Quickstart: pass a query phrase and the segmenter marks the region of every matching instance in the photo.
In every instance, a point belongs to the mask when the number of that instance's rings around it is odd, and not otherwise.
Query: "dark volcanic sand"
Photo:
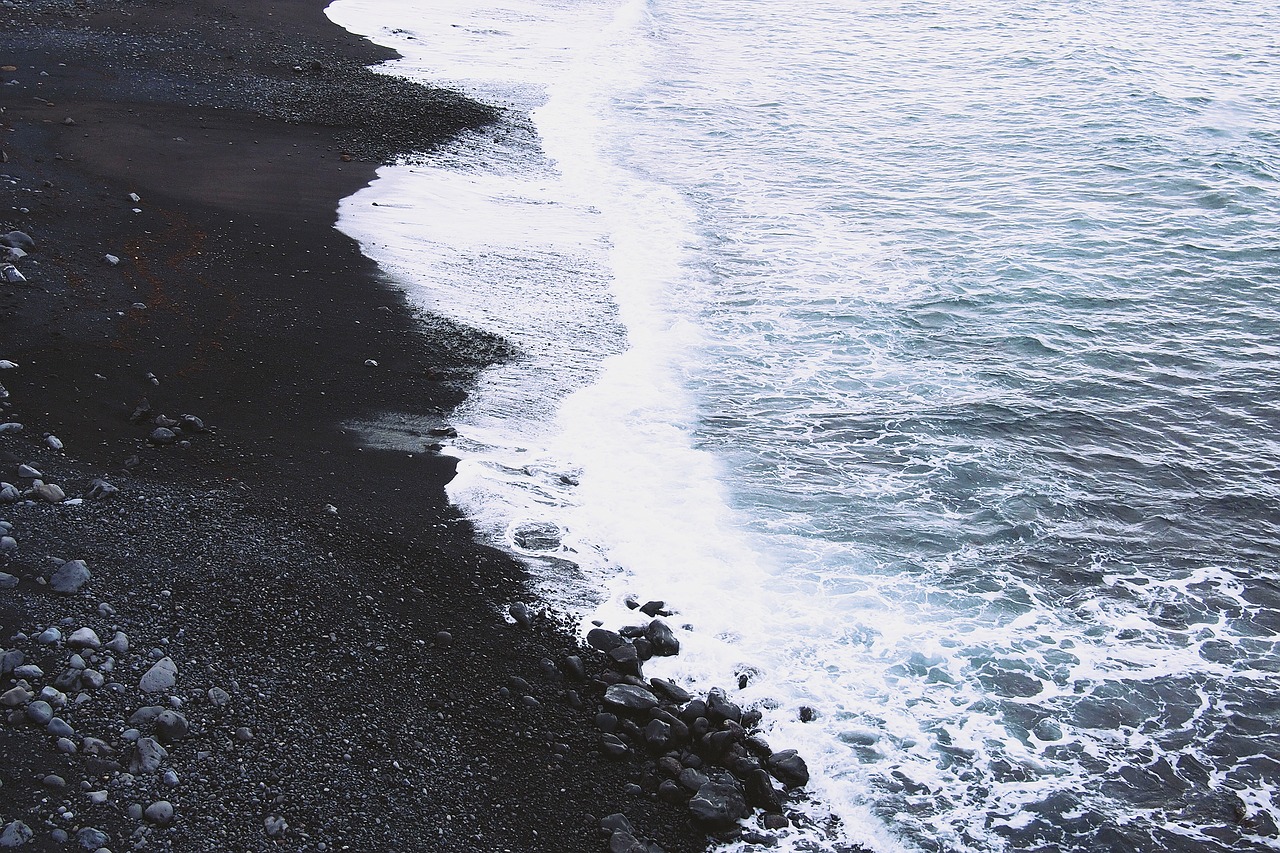
[[[37,835],[24,849],[57,849],[51,829],[100,828],[111,850],[603,850],[597,818],[621,810],[669,852],[704,848],[684,809],[623,789],[639,777],[638,765],[604,759],[588,712],[568,707],[564,682],[545,676],[538,663],[574,652],[571,636],[555,625],[511,626],[499,613],[526,594],[522,569],[502,554],[473,544],[473,531],[446,502],[447,457],[362,450],[340,425],[386,412],[439,413],[442,425],[477,370],[507,353],[500,341],[413,314],[351,241],[332,228],[337,202],[369,181],[377,164],[400,151],[420,150],[496,117],[489,108],[364,71],[388,53],[329,24],[318,2],[19,2],[0,9],[0,75],[1,122],[0,234],[14,227],[33,235],[39,247],[19,264],[27,284],[0,284],[0,357],[21,365],[0,375],[11,395],[0,421],[22,421],[24,432],[0,436],[0,480],[17,483],[16,463],[30,463],[77,498],[101,475],[122,489],[115,498],[68,507],[39,503],[0,507],[20,547],[0,568],[22,579],[16,590],[0,590],[0,649],[18,646],[53,679],[71,650],[45,651],[14,632],[90,626],[106,641],[121,628],[132,645],[105,678],[125,686],[85,692],[89,701],[60,712],[76,730],[123,749],[124,721],[140,706],[179,696],[192,735],[168,747],[177,787],[141,775],[130,787],[93,756],[59,754],[52,735],[0,721],[0,825],[21,818]],[[130,414],[145,397],[155,413],[197,415],[218,430],[188,436],[191,446],[153,447]],[[86,560],[94,576],[78,596],[54,596],[40,582],[57,565],[51,558]],[[162,653],[178,665],[177,687],[148,699],[136,689],[140,674]],[[176,808],[172,826],[154,826],[127,813],[163,797]],[[513,674],[529,680],[539,705],[498,695]],[[63,454],[43,448],[46,431],[66,442]],[[264,820],[287,820],[288,830],[269,838]],[[211,686],[231,694],[222,708],[207,699]],[[102,789],[110,798],[96,805],[83,792]]]

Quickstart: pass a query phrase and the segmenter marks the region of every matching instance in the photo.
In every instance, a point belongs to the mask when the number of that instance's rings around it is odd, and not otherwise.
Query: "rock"
[[[17,587],[19,583],[19,579],[15,576],[4,572],[0,572],[0,590],[9,590]]]
[[[625,831],[617,831],[610,836],[608,847],[609,853],[648,853],[649,849],[648,845],[642,842],[629,832]]]
[[[17,502],[21,497],[21,493],[14,485],[7,483],[0,483],[0,504],[12,504]]]
[[[152,738],[144,737],[138,739],[129,763],[129,772],[135,774],[148,774],[156,772],[168,755],[167,751],[159,742]]]
[[[518,601],[510,605],[509,612],[516,624],[523,628],[530,628],[532,619],[532,614],[526,603]]]
[[[726,782],[709,781],[701,786],[689,802],[689,808],[694,820],[710,830],[722,830],[732,828],[748,811],[744,794],[737,785]]]
[[[39,479],[44,476],[40,471],[27,464],[20,464],[17,469],[18,478],[29,479]]]
[[[153,444],[160,445],[169,445],[174,443],[177,439],[176,433],[172,430],[166,427],[158,427],[150,434],[149,439]]]
[[[75,736],[75,731],[66,721],[59,717],[54,716],[50,719],[46,725],[46,729],[49,733],[58,737],[71,738]]]
[[[254,740],[254,733],[250,728],[243,726],[236,728],[234,735],[236,740],[243,743],[247,743]]]
[[[5,282],[14,284],[26,282],[26,277],[12,264],[7,263],[0,266],[0,276]]]
[[[634,827],[627,817],[621,813],[613,813],[601,819],[599,822],[600,829],[607,834],[612,834],[616,832],[626,832],[634,835],[635,831]]]
[[[581,657],[577,655],[570,655],[565,658],[564,662],[563,671],[572,679],[576,681],[583,681],[586,677],[585,668]]]
[[[660,619],[654,619],[646,628],[645,636],[653,646],[653,653],[658,656],[674,656],[678,654],[680,649],[680,643],[669,626]]]
[[[142,677],[139,682],[139,689],[146,693],[157,693],[171,690],[175,685],[178,672],[176,665],[172,659],[166,656],[155,663]]]
[[[109,265],[114,266],[118,265],[120,262],[120,258],[112,254],[108,253],[103,256],[103,261]]]
[[[69,646],[75,648],[83,648],[98,649],[103,646],[95,631],[87,627],[83,627],[75,631],[67,640]]]
[[[95,669],[87,668],[81,672],[80,679],[82,685],[89,689],[101,689],[105,684],[105,677]]]
[[[641,672],[641,664],[636,647],[630,643],[624,643],[608,651],[607,655],[613,668],[627,675],[640,676]]]
[[[767,772],[763,769],[756,769],[747,774],[743,780],[747,798],[750,804],[767,812],[775,813],[781,811],[784,797],[782,793],[775,789]]]
[[[3,423],[0,423],[0,434],[17,434],[22,432],[24,428],[24,424],[17,422],[7,422]]]
[[[52,590],[61,594],[72,595],[78,592],[91,578],[91,574],[83,560],[72,560],[63,564],[54,572],[50,579],[49,585]]]
[[[619,738],[615,735],[606,733],[601,735],[601,747],[606,756],[616,760],[625,757],[629,752],[629,747]]]
[[[130,726],[145,726],[153,723],[159,716],[165,710],[163,706],[154,705],[140,707],[129,717],[128,722]]]
[[[613,684],[606,689],[604,699],[607,704],[630,711],[646,711],[657,706],[659,702],[652,692],[642,687],[628,684]]]
[[[57,789],[62,789],[66,787],[66,780],[62,777],[55,774],[50,774],[43,777],[42,784],[48,788]]]
[[[670,680],[655,678],[649,681],[655,693],[665,699],[678,705],[683,705],[689,702],[693,698],[690,694]]]
[[[768,771],[788,788],[802,787],[809,782],[809,774],[806,763],[795,750],[783,750],[772,755],[766,760],[765,765]]]
[[[86,827],[79,830],[76,837],[79,844],[82,848],[92,851],[96,851],[104,847],[109,842],[109,837],[103,831],[90,827]]]
[[[61,707],[65,705],[67,700],[66,694],[51,686],[46,685],[40,692],[39,697],[47,702],[54,707]]]
[[[49,503],[60,503],[66,499],[65,493],[61,487],[55,484],[46,484],[42,482],[38,482],[34,485],[32,490],[35,496]]]
[[[276,837],[282,835],[288,828],[288,824],[284,818],[276,816],[267,816],[264,821],[264,830],[269,837]]]
[[[87,755],[98,756],[110,756],[115,753],[115,749],[106,742],[100,739],[92,737],[86,737],[82,739],[81,748],[82,752]]]
[[[168,826],[172,821],[174,817],[174,810],[172,804],[166,800],[159,800],[147,806],[144,812],[144,816],[147,820],[160,826]]]
[[[0,695],[0,706],[8,708],[15,708],[26,704],[32,700],[33,695],[29,689],[21,685],[12,688]]]
[[[30,251],[35,249],[35,242],[31,236],[24,232],[17,230],[12,230],[0,236],[0,245],[23,249],[23,250]]]
[[[670,616],[672,612],[665,610],[665,601],[649,601],[639,607],[641,612],[651,617],[662,616]]]
[[[0,835],[0,848],[15,848],[23,845],[32,840],[34,836],[33,830],[21,821],[15,820],[6,825]]]
[[[104,790],[86,792],[86,795],[90,802],[96,805],[103,805],[108,801],[109,797],[108,791]]]
[[[22,665],[25,659],[25,655],[21,650],[15,649],[9,649],[0,653],[0,676],[6,675]]]
[[[441,630],[435,636],[435,644],[437,647],[446,649],[451,647],[453,643],[453,638],[450,632]]]
[[[86,494],[91,500],[103,500],[108,499],[119,493],[119,489],[115,486],[106,480],[101,478],[96,478],[90,482],[90,486]]]
[[[0,369],[16,369],[20,366],[18,364],[10,360],[4,359],[0,359]]]
[[[158,715],[155,720],[155,726],[158,737],[164,742],[169,743],[185,738],[189,732],[189,723],[183,715],[175,711],[165,710]]]
[[[721,688],[712,688],[707,695],[707,717],[712,723],[717,725],[727,720],[737,722],[741,721],[742,713],[740,707],[731,701]]]
[[[657,754],[666,752],[672,743],[672,727],[661,719],[652,719],[645,727],[643,731],[645,741],[651,752]]]
[[[14,669],[13,673],[17,678],[38,680],[44,677],[44,672],[38,665],[32,664],[25,664]]]
[[[168,787],[176,787],[180,784],[180,779],[176,771],[169,769],[161,775],[161,782]]]
[[[225,707],[229,702],[231,697],[226,691],[219,687],[214,686],[208,690],[207,695],[210,703],[216,707]]]
[[[55,748],[60,752],[64,754],[71,755],[76,753],[78,748],[75,742],[69,737],[64,736],[58,738],[55,744]]]
[[[62,641],[63,637],[62,632],[56,627],[50,627],[39,634],[34,638],[35,642],[42,645],[53,645]]]
[[[129,641],[127,635],[120,631],[116,631],[112,639],[104,645],[104,649],[122,655],[128,652],[129,646]]]
[[[48,434],[44,436],[44,443],[51,449],[55,451],[60,451],[65,448],[63,443],[56,435]]]
[[[620,645],[627,644],[627,640],[618,633],[601,628],[593,628],[587,635],[588,644],[601,651],[607,653]]]
[[[29,703],[25,710],[28,721],[35,725],[42,726],[48,724],[53,717],[53,710],[49,703],[43,700],[36,700]]]

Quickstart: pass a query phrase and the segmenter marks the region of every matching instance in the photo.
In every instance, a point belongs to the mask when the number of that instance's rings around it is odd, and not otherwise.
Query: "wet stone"
[[[614,684],[607,688],[605,694],[605,702],[610,705],[631,711],[646,711],[660,704],[652,692],[642,687],[628,684]]]

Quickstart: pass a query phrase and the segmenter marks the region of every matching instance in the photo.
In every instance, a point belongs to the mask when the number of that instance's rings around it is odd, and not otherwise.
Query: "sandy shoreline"
[[[532,601],[521,565],[482,545],[443,493],[455,462],[432,451],[429,430],[415,453],[363,449],[342,426],[404,411],[445,424],[477,372],[508,353],[502,342],[436,318],[419,318],[334,223],[338,201],[366,184],[389,156],[438,144],[495,116],[490,108],[366,70],[389,53],[328,23],[320,2],[115,4],[48,0],[1,8],[0,235],[20,231],[35,239],[13,262],[25,280],[0,284],[0,357],[17,365],[1,371],[0,423],[23,424],[0,435],[0,537],[0,845],[25,849],[318,850],[694,851],[706,848],[709,829],[731,838],[750,802],[760,829],[777,829],[800,763],[749,737],[750,719],[727,698],[687,704],[651,692],[635,656],[667,641],[641,612],[627,639],[607,632],[585,650],[566,627],[540,615],[510,619],[512,602]],[[634,826],[601,829],[601,818],[624,813]],[[701,825],[690,809],[707,792]]]

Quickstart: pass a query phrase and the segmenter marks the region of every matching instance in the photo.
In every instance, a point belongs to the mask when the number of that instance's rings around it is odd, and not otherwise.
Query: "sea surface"
[[[781,851],[909,851],[1248,851],[1280,849],[1280,4],[1231,0],[749,0],[337,0],[331,18],[404,54],[381,70],[459,89],[504,109],[504,121],[434,154],[383,169],[374,185],[343,202],[339,222],[422,308],[504,337],[520,354],[486,372],[453,420],[461,466],[449,493],[491,541],[527,558],[545,600],[616,628],[630,620],[625,596],[666,600],[685,650],[648,668],[701,689],[747,681],[737,700],[763,709],[770,743],[802,750],[815,779]]]

